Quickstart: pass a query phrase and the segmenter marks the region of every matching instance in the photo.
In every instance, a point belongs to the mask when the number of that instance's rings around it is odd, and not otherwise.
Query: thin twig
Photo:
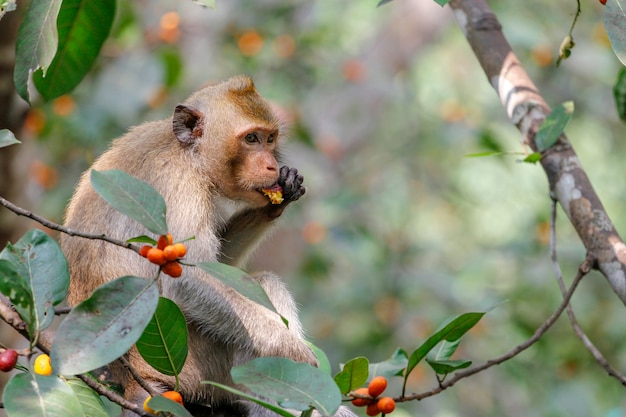
[[[137,383],[146,391],[152,396],[155,396],[159,394],[143,379],[131,365],[129,361],[123,356],[118,359],[124,367],[129,371]]]
[[[617,379],[622,385],[626,386],[626,376],[612,368],[604,356],[593,343],[582,329],[577,320],[570,302],[567,307],[567,314],[571,325],[575,333],[585,347],[592,355],[598,364],[611,376]],[[556,202],[553,200],[551,210],[550,233],[550,246],[552,265],[562,294],[565,294],[566,287],[563,278],[561,269],[558,260],[556,248]],[[578,273],[587,273],[588,271],[581,271],[582,265]],[[588,260],[589,266],[593,260]]]
[[[557,309],[535,332],[532,337],[505,354],[490,360],[483,364],[454,374],[452,378],[429,391],[413,394],[396,399],[399,403],[414,400],[421,400],[438,394],[446,389],[451,387],[461,380],[468,377],[511,359],[527,349],[539,340],[557,320],[565,309],[584,274],[578,274],[574,280],[569,290],[564,297],[562,302]]]
[[[95,380],[91,377],[87,375],[82,374],[76,376],[80,379],[87,385],[94,390],[99,394],[104,396],[123,407],[136,413],[141,416],[152,416],[152,414],[146,412],[141,405],[138,405],[129,401],[109,388],[101,384]]]
[[[0,204],[16,214],[22,216],[29,218],[50,229],[54,230],[73,236],[96,240],[102,240],[110,243],[119,246],[134,250],[138,253],[139,249],[133,244],[121,240],[110,238],[103,234],[93,234],[85,233],[73,230],[35,214],[16,205],[0,196]]]

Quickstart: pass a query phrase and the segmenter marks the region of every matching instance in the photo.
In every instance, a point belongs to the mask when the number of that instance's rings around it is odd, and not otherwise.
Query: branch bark
[[[559,202],[578,234],[587,251],[587,257],[594,260],[594,265],[607,279],[611,287],[621,300],[626,305],[626,247],[605,210],[567,137],[563,133],[555,145],[542,153],[541,164],[548,178],[551,197]],[[539,127],[551,110],[513,52],[502,32],[500,24],[485,0],[451,0],[449,4],[461,29],[473,50],[489,81],[498,94],[510,120],[521,131],[524,142],[537,153],[538,148],[535,142],[535,137]]]

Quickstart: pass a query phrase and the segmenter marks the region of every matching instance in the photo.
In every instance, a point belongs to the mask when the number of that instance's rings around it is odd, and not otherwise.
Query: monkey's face
[[[225,197],[237,201],[243,201],[254,207],[266,206],[269,200],[261,190],[277,183],[279,175],[279,167],[277,157],[277,148],[278,130],[258,125],[249,128],[235,135],[232,146],[227,153],[228,157],[227,165],[229,178],[222,182],[224,186],[221,190]]]

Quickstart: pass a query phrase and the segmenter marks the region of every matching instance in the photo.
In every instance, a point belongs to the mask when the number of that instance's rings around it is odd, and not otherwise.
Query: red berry
[[[605,5],[607,0],[599,0],[602,5]]]
[[[0,354],[0,371],[4,372],[8,372],[12,370],[15,366],[17,362],[18,356],[17,352],[12,349],[7,349]]]
[[[378,397],[386,389],[387,385],[387,381],[385,377],[379,376],[375,376],[370,382],[368,386],[368,391],[370,396],[374,398]]]

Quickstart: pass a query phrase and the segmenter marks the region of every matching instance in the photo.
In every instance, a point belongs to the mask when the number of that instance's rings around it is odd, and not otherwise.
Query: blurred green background
[[[61,223],[65,206],[80,175],[108,144],[134,124],[169,116],[175,104],[204,84],[244,72],[254,77],[258,90],[274,103],[291,126],[285,160],[304,174],[308,195],[289,211],[255,258],[253,269],[272,269],[284,276],[299,302],[309,338],[327,352],[335,368],[352,357],[366,355],[373,363],[387,359],[398,346],[412,352],[446,317],[489,307],[504,300],[462,341],[457,356],[481,363],[522,343],[555,310],[561,298],[550,263],[548,241],[550,201],[545,177],[539,165],[521,163],[521,154],[470,159],[467,154],[489,150],[524,153],[517,130],[511,125],[448,9],[427,0],[398,0],[376,9],[377,0],[218,0],[216,10],[202,8],[190,1],[120,1],[117,21],[95,69],[73,93],[49,103],[35,102],[18,137],[24,141],[21,159],[30,177],[23,191],[28,209]],[[550,105],[573,99],[577,111],[566,131],[617,229],[626,231],[626,219],[622,215],[626,201],[625,127],[617,118],[611,91],[620,64],[610,49],[602,24],[602,6],[596,0],[583,0],[572,57],[556,68],[554,60],[576,10],[576,0],[490,1],[513,48]],[[539,343],[513,360],[464,381],[434,398],[400,405],[394,416],[464,417],[507,416],[626,416],[626,397],[620,384],[606,375],[580,343],[563,317]],[[572,302],[584,329],[617,370],[626,370],[624,308],[599,273],[592,273],[581,285]],[[568,283],[586,252],[559,208],[558,256]],[[421,392],[437,385],[431,370],[420,366],[411,377],[409,392]]]

